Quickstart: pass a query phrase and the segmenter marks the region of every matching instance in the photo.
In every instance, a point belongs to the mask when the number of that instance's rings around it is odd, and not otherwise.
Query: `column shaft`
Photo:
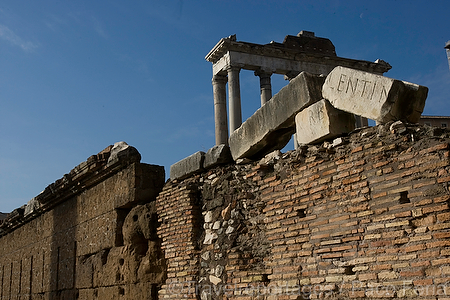
[[[228,145],[228,124],[227,119],[226,96],[226,89],[227,77],[219,75],[214,75],[212,81],[213,86],[214,106],[215,128],[215,139],[216,145],[224,144]]]
[[[229,102],[229,117],[230,133],[237,129],[242,123],[241,101],[240,92],[240,87],[239,76],[240,68],[236,67],[231,67],[227,70],[228,72],[228,80]]]
[[[260,86],[261,106],[262,106],[268,101],[272,98],[271,79],[271,73],[269,73],[262,71],[255,71],[255,75],[256,75],[260,77]]]

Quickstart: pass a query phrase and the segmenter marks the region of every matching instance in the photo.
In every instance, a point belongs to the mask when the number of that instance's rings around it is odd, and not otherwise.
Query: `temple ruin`
[[[287,35],[282,43],[270,42],[269,44],[263,45],[237,41],[235,34],[227,38],[222,38],[208,54],[205,59],[213,64],[213,85],[214,101],[216,145],[228,144],[227,114],[226,107],[226,83],[228,83],[229,127],[230,134],[241,125],[242,120],[239,74],[241,69],[254,71],[260,80],[261,107],[272,98],[271,79],[272,74],[282,74],[290,81],[303,71],[313,74],[327,75],[335,66],[342,66],[381,75],[392,68],[389,64],[381,60],[373,62],[343,58],[336,56],[335,47],[329,39],[316,37],[314,32],[302,31],[296,36]]]
[[[423,86],[383,76],[391,67],[383,61],[370,62],[337,57],[332,41],[304,31],[297,36],[286,36],[283,42],[261,45],[237,41],[235,36],[221,39],[205,58],[213,64],[213,90],[215,114],[216,145],[206,152],[197,152],[170,166],[170,179],[166,181],[164,167],[142,163],[138,150],[124,142],[118,142],[93,155],[49,186],[41,193],[0,221],[0,299],[60,300],[129,299],[251,300],[296,299],[365,299],[396,298],[426,300],[450,298],[450,130],[417,124],[424,107],[428,89]],[[248,120],[241,120],[239,73],[241,69],[254,71],[260,78],[261,106]],[[271,74],[282,74],[290,83],[272,96]],[[296,149],[285,153],[280,151],[292,134],[296,135]],[[226,111],[226,86],[228,82],[230,112]],[[377,126],[364,126],[363,119],[376,120]]]

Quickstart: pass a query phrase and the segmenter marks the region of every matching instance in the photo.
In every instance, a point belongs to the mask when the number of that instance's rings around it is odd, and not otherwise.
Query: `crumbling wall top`
[[[141,156],[137,149],[124,142],[119,142],[105,148],[97,154],[91,156],[85,161],[73,168],[70,172],[46,187],[40,194],[33,198],[26,204],[8,214],[2,219],[0,219],[0,236],[4,235],[39,215],[51,209],[58,204],[92,186],[132,164],[140,161]]]

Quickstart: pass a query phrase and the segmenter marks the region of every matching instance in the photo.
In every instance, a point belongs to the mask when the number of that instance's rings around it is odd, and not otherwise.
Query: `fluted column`
[[[261,70],[257,71],[255,71],[255,75],[260,77],[260,86],[261,106],[262,106],[268,101],[272,98],[271,79],[271,73],[266,72]]]
[[[229,109],[229,119],[230,133],[237,129],[242,123],[241,103],[239,75],[240,69],[239,67],[231,67],[227,69],[228,75]]]
[[[227,80],[226,76],[218,75],[214,75],[212,80],[214,101],[214,106],[215,128],[215,139],[216,145],[224,144],[228,145],[228,129],[226,101],[226,86]]]

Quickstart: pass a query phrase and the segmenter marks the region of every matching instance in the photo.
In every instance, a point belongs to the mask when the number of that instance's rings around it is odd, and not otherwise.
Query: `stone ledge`
[[[172,180],[177,179],[182,179],[202,170],[203,170],[203,166],[205,158],[205,152],[199,151],[177,162],[170,167],[170,177]]]
[[[0,223],[0,236],[4,235],[39,215],[51,209],[58,204],[94,185],[102,181],[121,170],[134,163],[139,163],[141,156],[137,149],[123,142],[119,142],[107,147],[96,155],[92,155],[85,161],[73,168],[70,172],[46,187],[40,194],[33,198],[26,204],[21,207],[14,210],[5,217]]]
[[[326,79],[322,89],[323,97],[328,100],[335,108],[374,120],[380,123],[399,120],[408,123],[417,123],[424,108],[428,92],[428,88],[415,84],[357,70],[338,66],[332,70]]]
[[[205,156],[204,164],[204,168],[208,169],[216,166],[219,165],[230,163],[234,162],[233,161],[231,154],[230,149],[227,145],[223,144],[219,145],[217,145],[208,150]]]
[[[170,167],[170,180],[181,180],[190,176],[196,173],[202,172],[206,169],[210,169],[219,165],[222,165],[233,162],[229,146],[223,144],[217,145],[211,148],[205,153],[201,151],[195,153],[177,162]]]

